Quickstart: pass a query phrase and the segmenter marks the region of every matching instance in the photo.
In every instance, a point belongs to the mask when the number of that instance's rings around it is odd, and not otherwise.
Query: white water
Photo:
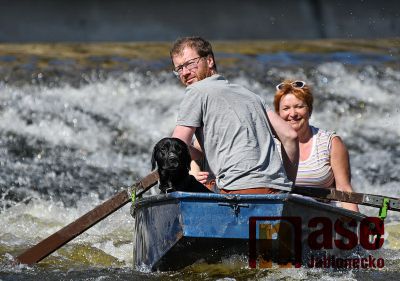
[[[84,178],[79,188],[85,189],[82,197],[69,194],[76,202],[76,206],[64,205],[62,196],[70,192],[62,190],[63,186],[74,182],[68,167],[77,165],[69,160],[79,159],[86,166],[113,172],[117,174],[122,170],[127,170],[140,177],[146,175],[150,170],[150,152],[152,147],[160,138],[170,135],[174,125],[179,100],[184,90],[173,82],[161,85],[156,82],[144,85],[142,76],[133,73],[129,73],[120,78],[123,82],[112,79],[102,82],[94,82],[79,89],[68,86],[61,88],[31,87],[17,88],[2,85],[0,100],[4,106],[1,115],[0,129],[3,133],[10,132],[23,136],[29,144],[31,139],[43,141],[49,152],[35,151],[31,159],[22,158],[14,162],[9,159],[2,159],[1,164],[15,171],[15,175],[2,174],[1,184],[5,189],[2,202],[3,208],[0,219],[0,225],[8,225],[0,231],[0,244],[12,247],[32,245],[51,234],[102,202],[98,197],[98,192],[90,191],[89,186],[97,184],[91,182],[92,178]],[[68,244],[89,244],[116,258],[125,265],[132,265],[133,222],[129,212],[129,205],[118,211]],[[50,168],[44,170],[44,174],[31,174],[31,167],[37,165],[42,161],[56,162],[54,158],[58,158],[68,168],[59,176]],[[139,153],[116,151],[116,141],[139,147]],[[133,184],[137,176],[114,186],[107,187],[108,195],[123,187]],[[35,181],[43,182],[47,180],[52,183],[58,181],[57,186],[47,186],[33,191],[32,186]],[[6,195],[23,189],[25,198],[20,202],[15,202],[15,197],[8,199]],[[41,193],[52,193],[52,188],[58,189],[58,195],[43,200]],[[66,150],[53,154],[51,150],[59,145]]]
[[[44,86],[16,87],[0,83],[0,130],[2,139],[0,164],[1,170],[0,184],[2,191],[0,225],[7,226],[0,229],[0,244],[10,253],[34,244],[91,209],[123,186],[128,186],[150,171],[150,154],[152,146],[161,138],[170,135],[174,126],[179,103],[185,90],[167,73],[141,75],[133,72],[101,81],[93,81],[79,89],[68,86],[58,88],[48,88]],[[356,72],[339,63],[325,63],[316,66],[312,71],[272,68],[264,75],[275,77],[278,83],[281,78],[297,78],[312,83],[317,104],[310,123],[322,128],[336,131],[348,145],[351,157],[354,191],[400,197],[400,125],[400,104],[398,99],[400,72],[389,67],[378,70],[368,66]],[[92,266],[132,266],[133,221],[126,206],[69,243],[69,247],[83,244],[98,249],[117,260],[113,263],[101,264],[92,260]],[[274,85],[241,76],[230,79],[257,92],[272,104]],[[390,212],[387,220],[392,223],[395,234],[400,217],[396,212]],[[399,249],[398,236],[386,246],[395,250]],[[377,209],[361,207],[362,211],[373,216],[377,216]],[[14,151],[17,146],[29,152]],[[297,271],[298,279],[302,278],[302,271]],[[6,142],[11,134],[13,139]],[[283,271],[280,276],[286,278]],[[352,279],[350,273],[346,278]]]

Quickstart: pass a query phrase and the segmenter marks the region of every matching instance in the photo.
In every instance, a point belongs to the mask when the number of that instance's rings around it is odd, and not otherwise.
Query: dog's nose
[[[174,153],[170,152],[168,155],[168,162],[169,162],[171,166],[175,168],[179,166],[179,157]]]

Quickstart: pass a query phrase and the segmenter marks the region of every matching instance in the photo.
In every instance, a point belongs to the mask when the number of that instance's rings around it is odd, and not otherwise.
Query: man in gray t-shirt
[[[180,106],[177,123],[173,136],[181,139],[189,145],[193,159],[199,159],[203,153],[191,146],[192,137],[195,133],[212,171],[216,178],[216,184],[219,189],[226,192],[241,192],[245,190],[271,189],[290,190],[297,171],[298,155],[297,135],[294,130],[268,107],[262,98],[241,86],[229,83],[226,79],[217,73],[214,57],[210,43],[200,37],[188,37],[176,41],[171,51],[171,56],[174,66],[174,72],[187,87],[185,96]],[[273,134],[281,140],[286,173],[273,140]]]

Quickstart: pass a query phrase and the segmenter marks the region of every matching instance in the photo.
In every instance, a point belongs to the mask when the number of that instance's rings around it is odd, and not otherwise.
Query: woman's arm
[[[350,168],[349,155],[346,147],[342,140],[338,136],[334,136],[331,141],[331,152],[330,150],[331,165],[334,175],[336,188],[337,190],[349,192],[353,192],[350,180],[351,179]],[[359,210],[357,204],[348,203],[342,202],[342,206],[347,209],[358,212]]]

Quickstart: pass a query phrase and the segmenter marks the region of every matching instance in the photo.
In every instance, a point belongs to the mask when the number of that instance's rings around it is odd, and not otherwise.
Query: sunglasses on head
[[[295,88],[302,88],[307,84],[303,81],[293,81],[295,82],[287,83],[281,83],[276,86],[277,91],[282,89],[284,85],[290,85]]]

